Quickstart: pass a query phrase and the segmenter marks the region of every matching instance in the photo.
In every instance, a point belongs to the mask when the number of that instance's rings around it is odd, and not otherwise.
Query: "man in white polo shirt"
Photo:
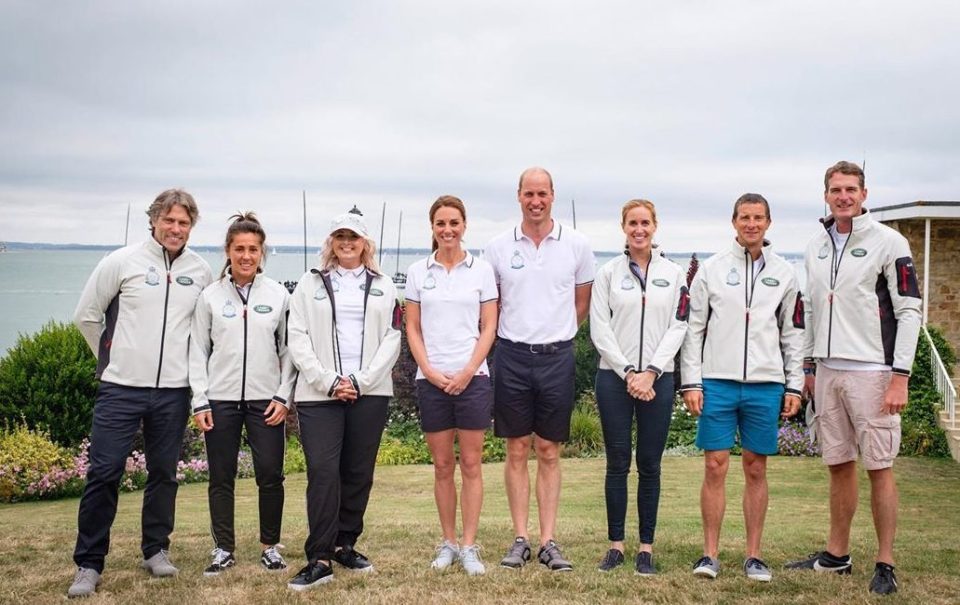
[[[506,490],[516,537],[500,566],[519,569],[532,557],[527,529],[530,490],[527,461],[532,442],[538,462],[536,493],[539,513],[540,545],[538,560],[552,571],[571,571],[573,566],[564,558],[554,536],[561,481],[559,462],[561,443],[568,439],[574,400],[575,361],[572,341],[579,325],[589,313],[590,293],[595,271],[593,255],[586,237],[550,217],[554,196],[552,177],[544,168],[533,167],[522,172],[517,193],[523,219],[519,225],[490,241],[483,256],[493,266],[500,290],[501,309],[494,372],[494,406],[495,434],[507,439]]]

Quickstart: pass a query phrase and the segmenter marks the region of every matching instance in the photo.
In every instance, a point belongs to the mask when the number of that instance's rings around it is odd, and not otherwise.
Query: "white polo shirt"
[[[467,250],[465,258],[448,272],[444,266],[436,261],[436,253],[411,265],[408,270],[405,291],[405,301],[420,305],[421,330],[429,364],[442,372],[457,372],[467,364],[472,356],[480,334],[479,325],[481,303],[498,300],[498,292],[493,270],[489,263],[472,255]],[[485,359],[479,367],[475,375],[489,375],[487,364]],[[418,368],[416,378],[424,379],[422,371]]]
[[[366,280],[366,269],[363,265],[353,270],[336,267],[330,271],[330,276],[334,297],[338,346],[342,367],[341,371],[344,376],[357,373],[360,369],[364,327],[364,287]]]
[[[577,324],[574,288],[594,282],[595,262],[587,237],[553,219],[553,229],[538,247],[523,233],[519,225],[490,241],[484,251],[484,258],[492,265],[500,290],[501,308],[498,335],[508,340],[530,344],[544,344],[570,340],[577,334]]]

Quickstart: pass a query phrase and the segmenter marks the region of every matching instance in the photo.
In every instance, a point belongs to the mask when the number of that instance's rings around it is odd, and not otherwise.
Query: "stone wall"
[[[946,337],[956,350],[960,351],[960,219],[931,219],[931,238],[930,279],[928,295],[928,323],[943,330]],[[925,221],[921,218],[886,222],[886,224],[902,233],[909,241],[922,292],[924,264],[924,243]]]

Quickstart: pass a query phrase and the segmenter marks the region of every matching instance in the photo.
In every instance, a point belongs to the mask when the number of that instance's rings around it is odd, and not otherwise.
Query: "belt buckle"
[[[528,347],[531,354],[538,354],[542,353],[542,351],[537,349],[542,345],[530,344]]]

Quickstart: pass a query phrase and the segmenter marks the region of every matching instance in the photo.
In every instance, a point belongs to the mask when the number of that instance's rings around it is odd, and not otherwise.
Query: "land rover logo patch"
[[[370,295],[375,296],[381,296],[383,295],[383,291],[377,288],[371,288],[369,292]]]
[[[667,287],[671,284],[667,280],[660,278],[653,280],[652,281],[653,284],[659,287]]]
[[[867,255],[867,251],[865,249],[861,248],[856,248],[852,250],[851,251],[851,255],[855,257],[863,257]]]
[[[273,310],[271,306],[267,305],[254,305],[254,311],[258,313],[264,314],[269,313]]]
[[[176,278],[176,282],[181,285],[186,286],[193,285],[194,281],[193,279],[187,276],[180,276]]]
[[[780,283],[778,280],[772,277],[766,277],[761,279],[761,282],[765,285],[772,287],[778,286]]]

